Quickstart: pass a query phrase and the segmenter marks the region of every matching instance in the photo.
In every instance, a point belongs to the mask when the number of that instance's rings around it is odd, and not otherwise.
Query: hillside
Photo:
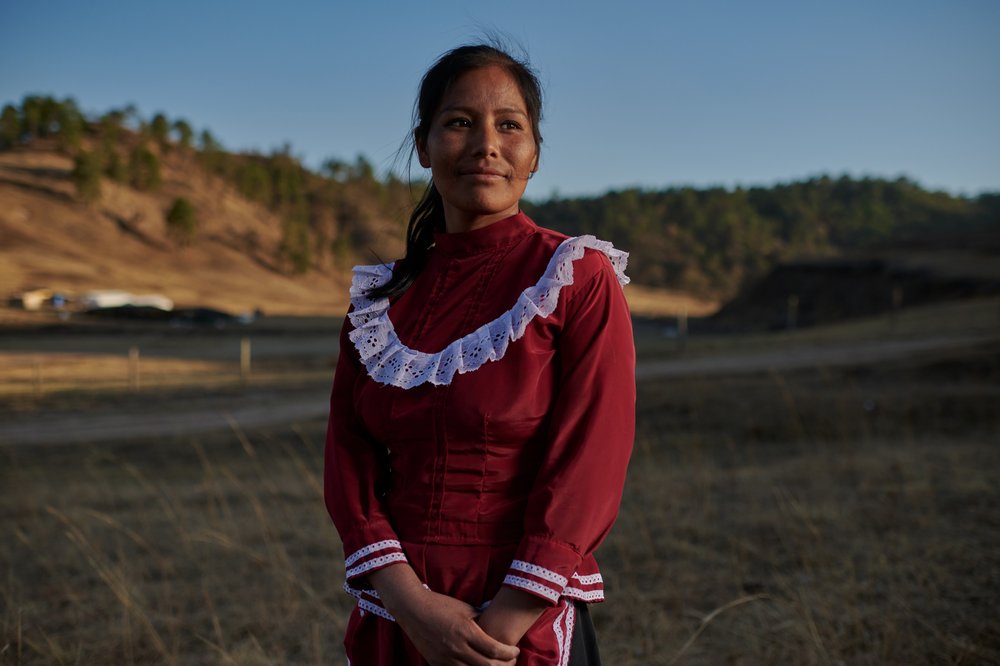
[[[73,101],[29,95],[20,106],[6,105],[0,118],[0,297],[38,286],[72,294],[98,288],[161,293],[181,307],[210,306],[236,313],[258,309],[277,314],[332,314],[344,311],[350,265],[401,256],[404,223],[423,184],[410,186],[391,174],[380,178],[362,155],[352,163],[330,158],[317,171],[306,168],[287,146],[267,154],[227,152],[206,129],[197,135],[187,121],[158,114],[145,121],[131,107],[85,118]],[[991,192],[972,198],[925,190],[913,181],[821,176],[766,188],[683,188],[611,191],[599,196],[524,203],[526,211],[540,224],[572,235],[593,234],[631,252],[629,272],[635,286],[626,292],[635,313],[709,315],[722,303],[741,296],[782,264],[820,259],[835,262],[892,255],[892,262],[965,275],[974,263],[994,264],[1000,245],[1000,195]]]
[[[0,153],[0,283],[4,298],[29,288],[44,287],[72,295],[95,289],[122,289],[136,293],[159,293],[171,298],[178,307],[208,306],[236,313],[260,309],[269,314],[337,314],[346,310],[350,266],[359,261],[373,261],[374,253],[391,259],[402,251],[402,228],[390,220],[366,234],[366,244],[341,254],[315,254],[307,272],[298,272],[281,263],[283,221],[278,213],[246,198],[221,177],[209,174],[192,155],[175,152],[162,156],[162,185],[154,192],[139,191],[129,185],[103,179],[101,199],[91,205],[81,201],[71,179],[73,160],[43,140]],[[687,312],[697,317],[717,310],[719,302],[666,289],[636,285],[627,292],[634,312],[653,316]],[[171,237],[163,218],[172,201],[181,195],[192,202],[201,221],[195,242],[184,246]]]
[[[0,152],[0,283],[8,293],[40,285],[73,294],[92,289],[124,289],[137,293],[153,292],[165,294],[179,305],[203,305],[238,312],[260,308],[269,313],[299,314],[342,311],[346,304],[347,272],[329,261],[302,275],[276,264],[282,237],[282,219],[264,206],[248,201],[220,178],[205,173],[190,156],[176,153],[163,156],[161,169],[162,185],[156,192],[144,192],[105,178],[100,201],[89,205],[79,200],[70,177],[74,160],[38,142],[31,146]],[[200,221],[196,242],[183,247],[170,237],[163,218],[172,200],[183,195],[195,205]]]
[[[770,187],[641,190],[635,189],[608,192],[600,196],[550,200],[530,206],[528,211],[539,223],[572,235],[590,233],[632,250],[633,277],[638,283],[665,286],[728,300],[783,262],[808,258],[848,256],[874,251],[907,252],[956,248],[974,252],[985,247],[1000,251],[1000,195],[985,193],[975,198],[957,197],[944,192],[929,191],[902,177],[893,180],[823,176],[790,183],[780,183]]]
[[[707,321],[700,323],[700,331],[732,331],[777,330],[828,324],[850,319],[873,316],[907,307],[1000,295],[1000,253],[944,250],[930,256],[926,254],[891,252],[836,258],[804,260],[780,264],[760,280],[748,285],[745,291],[730,301]]]

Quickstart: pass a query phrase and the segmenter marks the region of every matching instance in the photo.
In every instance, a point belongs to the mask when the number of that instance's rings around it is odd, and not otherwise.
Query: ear
[[[429,155],[426,148],[426,141],[422,139],[415,129],[414,131],[414,143],[417,153],[420,165],[424,168],[430,168],[431,164]]]
[[[539,169],[539,156],[537,152],[532,162],[532,165],[530,169],[530,173],[535,174]]]

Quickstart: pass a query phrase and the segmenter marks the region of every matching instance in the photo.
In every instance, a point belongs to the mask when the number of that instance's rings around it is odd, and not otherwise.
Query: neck
[[[447,233],[455,233],[471,231],[482,228],[517,214],[520,210],[517,204],[501,212],[483,215],[473,214],[463,211],[459,211],[445,204],[445,229]]]

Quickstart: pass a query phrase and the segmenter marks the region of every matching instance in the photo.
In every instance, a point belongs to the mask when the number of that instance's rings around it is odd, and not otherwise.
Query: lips
[[[460,175],[467,176],[490,178],[506,178],[506,172],[490,167],[474,167],[472,168],[464,169],[460,171]]]

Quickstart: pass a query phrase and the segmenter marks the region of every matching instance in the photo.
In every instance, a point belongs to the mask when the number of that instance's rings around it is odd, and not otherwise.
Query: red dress
[[[574,617],[572,600],[603,601],[603,583],[592,553],[607,534],[617,514],[634,435],[635,361],[630,317],[622,291],[626,254],[591,236],[572,238],[537,226],[520,213],[475,231],[437,234],[426,265],[411,287],[394,302],[368,300],[365,290],[388,279],[390,267],[357,266],[351,290],[352,307],[341,335],[341,353],[333,385],[325,464],[325,502],[345,546],[346,590],[357,598],[344,643],[354,666],[424,664],[366,580],[369,572],[406,561],[428,588],[482,608],[503,585],[514,586],[552,604],[522,639],[520,665],[566,664]]]

